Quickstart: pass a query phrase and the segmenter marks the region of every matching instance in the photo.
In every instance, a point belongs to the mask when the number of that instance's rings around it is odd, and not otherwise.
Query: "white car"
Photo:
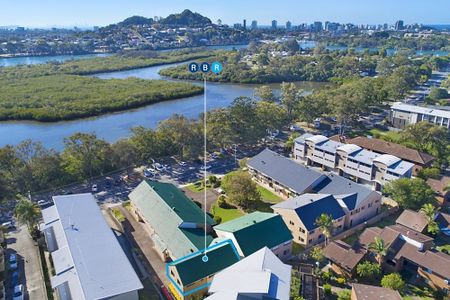
[[[94,193],[97,192],[98,192],[98,188],[97,184],[93,184],[91,189],[93,193],[94,191]]]
[[[180,160],[179,165],[183,167],[187,166],[187,163],[183,161],[181,161]]]
[[[13,300],[23,300],[24,298],[24,288],[22,284],[15,286],[14,289],[13,296]]]

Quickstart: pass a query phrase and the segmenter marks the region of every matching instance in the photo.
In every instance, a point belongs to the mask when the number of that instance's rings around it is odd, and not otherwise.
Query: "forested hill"
[[[199,26],[206,26],[212,24],[211,20],[209,18],[205,17],[198,13],[195,13],[189,10],[190,9],[185,9],[182,13],[178,14],[172,14],[165,18],[160,21],[161,24],[169,26],[188,26],[192,27]]]

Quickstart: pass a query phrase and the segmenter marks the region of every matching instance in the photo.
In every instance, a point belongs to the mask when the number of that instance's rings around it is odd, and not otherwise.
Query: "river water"
[[[135,109],[84,119],[51,123],[44,123],[29,121],[14,121],[0,122],[0,147],[7,144],[16,145],[26,139],[30,138],[36,141],[40,141],[47,147],[51,147],[61,151],[63,147],[63,139],[77,132],[94,132],[99,137],[111,142],[130,136],[130,129],[140,125],[153,128],[161,121],[176,113],[184,115],[189,118],[197,118],[203,110],[203,95],[190,97],[176,100],[162,102]],[[250,85],[215,83],[207,83],[207,109],[227,107],[237,96],[252,96],[254,89],[259,85]],[[176,65],[176,64],[100,74],[96,76],[102,79],[136,77],[146,79],[163,79],[158,73],[160,69]],[[301,82],[297,84],[307,91],[311,91],[324,83]],[[279,84],[272,84],[273,89],[279,88]],[[194,84],[202,84],[197,82]]]

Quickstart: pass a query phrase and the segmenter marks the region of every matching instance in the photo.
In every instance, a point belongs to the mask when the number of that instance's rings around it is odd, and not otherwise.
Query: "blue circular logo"
[[[196,73],[199,69],[199,65],[197,63],[193,62],[189,64],[189,68],[188,66],[190,72],[192,73]]]
[[[211,69],[213,73],[218,74],[223,70],[223,67],[221,63],[219,62],[213,62],[211,65]]]
[[[209,259],[207,255],[206,254],[202,257],[202,261],[206,263],[206,261],[207,263]]]
[[[209,63],[205,62],[203,62],[200,66],[200,68],[202,72],[206,73],[210,71],[210,67]]]

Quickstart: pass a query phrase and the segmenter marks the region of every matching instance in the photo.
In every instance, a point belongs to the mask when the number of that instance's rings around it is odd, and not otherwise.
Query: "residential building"
[[[353,283],[352,286],[351,300],[387,300],[385,299],[394,300],[401,300],[403,299],[399,292],[391,289],[377,286],[366,285],[366,284]]]
[[[149,238],[153,240],[156,250],[160,255],[163,261],[174,260],[204,249],[205,245],[204,235],[205,231],[205,214],[199,207],[180,190],[172,184],[148,180],[144,180],[128,195],[131,202],[131,211],[137,220],[146,224],[152,234]],[[212,225],[216,223],[207,214],[206,219],[208,235],[206,237],[207,246],[211,244],[213,238],[210,233]]]
[[[364,149],[375,152],[381,154],[387,154],[395,156],[403,160],[414,164],[413,175],[417,175],[418,171],[419,171],[423,168],[431,167],[433,162],[435,161],[435,157],[423,152],[413,149],[394,143],[377,139],[360,136],[350,139],[346,139],[337,135],[330,138],[330,139],[344,143],[349,144],[353,144],[358,146]]]
[[[313,25],[313,28],[315,32],[319,32],[323,31],[323,27],[322,22],[319,21],[315,21]]]
[[[278,257],[282,260],[286,260],[291,258],[292,246],[292,241],[293,237],[280,216],[276,214],[260,212],[254,212],[238,218],[218,225],[213,228],[219,238],[231,239],[236,247],[238,252],[241,257],[246,257],[259,250],[264,247],[268,247]]]
[[[331,195],[337,201],[345,213],[344,223],[343,224],[346,229],[366,221],[378,214],[381,203],[381,194],[351,180],[335,174],[331,173],[322,174],[307,166],[298,163],[293,160],[276,153],[270,150],[266,149],[248,161],[247,164],[248,169],[254,180],[259,184],[270,189],[279,195],[285,198],[294,198],[301,195],[315,193]],[[294,234],[295,242],[299,241],[298,237]],[[309,243],[309,239],[304,242]],[[289,222],[285,223],[289,226]]]
[[[423,233],[427,227],[428,223],[427,217],[423,214],[422,213],[407,209],[405,209],[402,213],[396,220],[396,224],[399,224],[421,233]]]
[[[336,240],[329,243],[323,250],[323,254],[328,260],[330,264],[332,269],[338,274],[340,274],[348,278],[350,278],[356,275],[356,268],[359,263],[365,258],[368,252],[364,249],[357,245],[351,246],[344,242],[340,240]]]
[[[360,236],[358,241],[362,248],[368,249],[369,245],[378,237],[383,240],[387,248],[387,254],[384,259],[383,268],[389,272],[399,272],[406,268],[411,271],[415,271],[425,282],[433,288],[442,290],[447,293],[450,288],[449,284],[450,274],[450,255],[445,254],[431,249],[434,239],[402,225],[392,225],[384,228],[374,227],[367,228]]]
[[[438,179],[428,178],[426,182],[435,193],[436,198],[441,205],[442,205],[449,201],[450,199],[450,191],[447,186],[450,186],[450,177],[443,175]]]
[[[334,196],[321,194],[303,194],[303,195],[295,197],[272,206],[273,211],[280,215],[291,232],[295,242],[306,247],[310,246],[319,242],[323,242],[325,238],[322,231],[316,223],[317,218],[322,214],[326,214],[331,216],[334,222],[335,234],[343,232],[346,213]]]
[[[271,24],[271,28],[273,29],[277,29],[277,21],[276,20],[272,20]]]
[[[440,233],[445,235],[450,236],[450,214],[439,212],[436,216],[435,220],[437,223],[440,229]]]
[[[205,252],[201,251],[193,255],[188,255],[188,256],[175,261],[168,264],[168,275],[174,288],[171,287],[171,291],[177,293],[180,299],[190,299],[205,295],[212,280],[215,274],[220,271],[238,262],[240,258],[234,246],[231,242],[221,241]],[[206,262],[202,260],[205,254],[207,255],[208,259]]]
[[[118,300],[139,299],[138,292],[143,286],[110,227],[106,222],[92,194],[73,194],[75,195],[57,196],[53,197],[54,205],[42,210],[44,224],[43,229],[47,244],[47,248],[50,253],[53,262],[55,275],[51,279],[51,285],[55,290],[59,299],[95,300],[99,299]]]
[[[291,276],[291,266],[282,263],[278,257],[276,257],[269,248],[265,247],[220,272],[215,275],[209,290],[210,296],[205,299],[210,300],[227,300],[250,299],[260,300],[267,299],[289,299]]]
[[[321,135],[314,135],[306,133],[295,140],[294,153],[293,152],[294,159],[309,165],[316,165],[322,167],[323,169],[335,171],[340,175],[351,178],[358,183],[371,184],[375,190],[380,190],[385,183],[401,178],[411,178],[414,164],[403,160],[395,156],[387,154],[380,154],[366,150],[354,144],[345,144],[331,139]]]
[[[411,105],[400,102],[395,102],[391,107],[389,118],[391,123],[393,127],[398,128],[403,128],[411,124],[415,124],[422,121],[428,122],[435,125],[450,128],[450,111],[441,109]]]

